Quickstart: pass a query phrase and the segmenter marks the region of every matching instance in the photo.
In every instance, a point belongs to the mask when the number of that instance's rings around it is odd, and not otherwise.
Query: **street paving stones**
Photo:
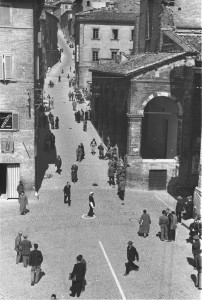
[[[162,210],[169,206],[175,209],[175,200],[164,192],[158,193],[126,189],[126,197],[123,205],[117,195],[117,188],[110,187],[107,182],[107,161],[99,160],[97,152],[94,157],[90,152],[90,142],[94,136],[96,141],[100,143],[100,138],[91,123],[88,121],[88,132],[83,132],[82,125],[75,122],[71,103],[68,99],[69,86],[67,76],[68,72],[73,77],[72,51],[68,46],[59,30],[59,46],[64,49],[62,56],[62,62],[55,65],[47,75],[45,89],[55,100],[55,106],[52,113],[60,118],[60,129],[52,131],[56,137],[56,152],[48,154],[43,153],[43,147],[39,148],[43,157],[42,162],[46,168],[45,174],[39,193],[39,199],[34,197],[33,193],[29,193],[29,206],[30,212],[24,216],[19,216],[19,203],[14,200],[0,202],[1,224],[1,284],[0,299],[26,300],[31,299],[50,299],[50,294],[55,293],[58,299],[70,299],[69,290],[71,283],[68,278],[78,254],[82,254],[87,262],[86,289],[81,295],[80,299],[124,299],[121,295],[99,243],[100,241],[104,248],[122,289],[126,299],[199,299],[200,295],[193,281],[196,272],[187,260],[188,257],[192,258],[191,245],[185,242],[189,232],[183,225],[178,225],[176,241],[171,243],[161,242],[156,235],[159,230],[158,219]],[[31,287],[30,282],[30,266],[26,269],[21,265],[15,265],[14,240],[19,230],[28,232],[28,237],[33,243],[37,242],[45,260],[42,265],[43,276],[37,285]],[[137,263],[140,267],[138,272],[132,271],[129,276],[124,277],[126,257],[126,249],[128,240],[132,240],[139,253],[140,259]],[[78,183],[72,184],[72,202],[70,207],[63,202],[63,188],[67,180],[70,181],[70,167],[75,161],[78,165]],[[137,235],[138,227],[138,219],[146,207],[152,221],[149,237],[145,239]],[[96,217],[92,219],[85,219],[81,217],[88,212],[88,196],[90,191],[94,191]],[[76,162],[76,147],[81,141],[84,145],[86,154],[82,162]],[[55,173],[54,158],[56,154],[60,154],[62,159],[62,175]],[[48,83],[51,78],[55,84],[54,88],[48,88]],[[63,68],[64,72],[60,83],[57,78]],[[44,136],[41,128],[41,143]],[[85,108],[86,103],[78,106]],[[70,64],[72,68],[71,74],[69,70]],[[92,186],[95,182],[99,186]]]

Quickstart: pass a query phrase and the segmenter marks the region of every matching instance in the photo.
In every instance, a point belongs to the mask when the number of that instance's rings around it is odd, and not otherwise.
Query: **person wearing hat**
[[[22,181],[20,180],[18,185],[17,188],[18,195],[20,195],[23,190],[24,192],[24,186]]]
[[[93,217],[94,215],[93,208],[94,210],[95,204],[93,196],[95,194],[92,192],[90,192],[89,197],[89,210],[88,215],[89,217]]]
[[[34,249],[35,250],[31,251],[29,258],[29,264],[31,267],[31,285],[37,284],[39,280],[41,269],[41,264],[43,261],[43,257],[41,251],[38,250],[38,244],[35,243],[34,245]]]
[[[70,207],[71,203],[71,186],[68,181],[66,185],[65,185],[63,190],[64,194],[64,201],[65,205],[67,202]],[[68,201],[66,201],[67,199],[68,197]]]
[[[77,182],[78,180],[77,174],[78,170],[78,166],[75,164],[73,164],[71,168],[71,179],[73,183]]]
[[[181,223],[182,213],[184,210],[184,205],[183,200],[181,196],[178,196],[177,199],[178,200],[176,206],[176,215],[178,219],[178,222]]]
[[[166,211],[164,210],[163,209],[162,214],[159,219],[159,223],[161,230],[161,241],[168,240],[168,230],[169,220],[167,216],[166,215]]]
[[[80,255],[78,255],[76,259],[77,263],[74,266],[72,273],[70,273],[70,280],[72,280],[72,287],[70,288],[71,292],[70,296],[75,297],[76,294],[79,298],[82,290],[83,282],[85,276],[86,270],[86,266],[82,261],[82,256]]]
[[[104,159],[104,148],[102,143],[100,143],[99,147],[98,145],[99,155],[99,159]]]
[[[17,253],[16,260],[16,264],[19,264],[22,260],[22,253],[20,245],[22,235],[22,231],[19,231],[17,237],[15,239],[15,245],[14,249]]]
[[[139,261],[139,255],[136,249],[133,245],[133,243],[134,242],[130,241],[128,243],[127,251],[127,255],[128,263],[124,264],[126,265],[126,271],[124,275],[125,276],[127,276],[129,273],[131,269],[138,270],[139,268],[139,266],[135,265],[134,262],[135,260]]]
[[[200,246],[200,240],[198,235],[196,235],[193,237],[192,252],[194,259],[194,269],[198,268],[197,267],[197,255],[200,254],[200,250],[201,252],[200,248],[201,244]]]
[[[23,265],[26,269],[27,265],[28,267],[29,261],[30,250],[32,247],[31,240],[30,242],[27,238],[28,236],[25,232],[23,235],[24,240],[20,242],[20,244],[22,251],[22,255]]]

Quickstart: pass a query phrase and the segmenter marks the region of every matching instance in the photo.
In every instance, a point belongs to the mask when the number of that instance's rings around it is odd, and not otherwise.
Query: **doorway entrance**
[[[1,177],[0,184],[0,193],[1,195],[5,195],[5,198],[10,199],[16,199],[18,198],[18,194],[16,189],[20,179],[20,164],[0,164],[0,179]]]

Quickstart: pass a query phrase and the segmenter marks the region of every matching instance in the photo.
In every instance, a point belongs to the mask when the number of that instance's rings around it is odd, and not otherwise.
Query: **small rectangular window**
[[[90,1],[87,1],[87,7],[90,7],[91,6]]]
[[[92,53],[92,60],[95,61],[99,61],[98,54],[98,50],[94,50]]]
[[[114,40],[118,40],[118,29],[112,29],[112,39]]]
[[[0,4],[0,26],[4,25],[6,26],[10,26],[12,24],[11,19],[11,7],[7,6],[4,6],[3,4]]]
[[[7,80],[12,79],[13,75],[12,77],[12,55],[0,55],[0,80]]]
[[[111,57],[114,61],[115,60],[117,53],[118,55],[118,50],[111,50]]]
[[[99,29],[95,29],[94,27],[93,32],[93,39],[99,39]]]

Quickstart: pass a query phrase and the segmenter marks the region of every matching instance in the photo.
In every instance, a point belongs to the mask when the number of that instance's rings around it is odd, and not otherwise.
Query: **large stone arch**
[[[178,116],[181,117],[183,116],[183,109],[181,104],[175,96],[170,94],[169,92],[156,92],[152,94],[148,97],[147,98],[142,104],[141,108],[139,112],[139,115],[144,116],[144,110],[148,102],[154,98],[164,96],[164,97],[168,97],[169,98],[175,102],[178,109]]]

